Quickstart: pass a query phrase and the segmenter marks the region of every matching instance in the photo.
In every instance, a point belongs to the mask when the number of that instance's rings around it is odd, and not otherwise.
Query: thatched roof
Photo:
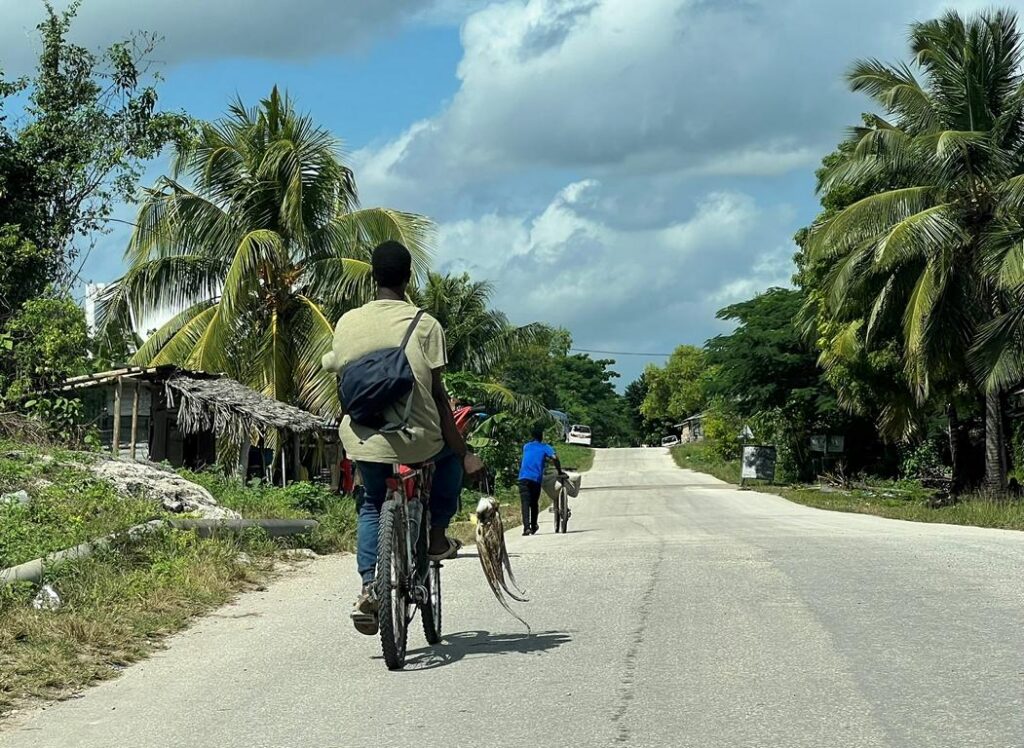
[[[179,428],[187,434],[210,430],[237,443],[242,441],[243,434],[266,434],[269,430],[289,431],[293,433],[312,433],[324,430],[328,426],[323,420],[301,409],[266,396],[226,376],[186,370],[173,366],[129,367],[68,379],[59,387],[57,391],[76,391],[115,384],[119,380],[141,381],[153,386],[163,385],[169,407],[177,407]]]
[[[269,428],[300,433],[312,433],[320,431],[325,425],[322,420],[305,411],[265,396],[228,377],[198,378],[181,373],[168,379],[166,385],[169,405],[178,400],[178,423],[183,432],[210,430],[236,440],[245,432],[262,432]]]

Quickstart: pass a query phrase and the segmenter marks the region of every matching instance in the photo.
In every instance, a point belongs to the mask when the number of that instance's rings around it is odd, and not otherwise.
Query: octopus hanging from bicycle
[[[378,606],[379,630],[384,658],[389,669],[396,670],[405,667],[409,626],[419,609],[426,641],[433,646],[442,639],[442,562],[430,560],[428,553],[428,529],[430,525],[428,502],[434,465],[426,463],[418,466],[395,466],[395,473],[387,480],[387,498],[380,511],[377,566],[374,583]],[[530,630],[526,621],[512,610],[504,595],[521,602],[528,601],[515,579],[505,543],[500,504],[493,496],[485,495],[479,501],[476,512],[476,542],[482,569],[492,591],[501,605]],[[462,429],[468,426],[473,408],[456,409],[456,422]],[[489,493],[486,480],[484,493]]]

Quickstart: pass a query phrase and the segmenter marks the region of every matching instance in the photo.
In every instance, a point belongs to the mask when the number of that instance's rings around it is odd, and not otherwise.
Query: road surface
[[[351,557],[324,558],[219,612],[171,641],[169,649],[76,699],[18,717],[0,732],[0,748],[203,747],[218,748],[398,746],[649,746],[823,748],[888,747],[1021,748],[1024,739],[1024,533],[908,523],[804,508],[769,495],[734,490],[709,477],[676,469],[663,449],[600,452],[575,507],[569,536],[554,536],[546,514],[541,536],[509,539],[514,567],[533,598],[522,610],[535,631],[531,637],[491,599],[475,558],[454,561],[446,567],[446,643],[431,651],[416,629],[408,671],[386,672],[375,640],[355,635],[345,616],[357,582]]]

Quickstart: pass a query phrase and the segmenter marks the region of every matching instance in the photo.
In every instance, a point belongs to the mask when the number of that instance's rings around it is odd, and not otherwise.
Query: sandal
[[[360,634],[371,636],[376,635],[379,629],[378,604],[370,589],[365,587],[353,607],[350,617],[355,628]]]
[[[440,553],[428,553],[428,559],[433,562],[447,560],[455,557],[464,544],[460,541],[446,537],[448,548]]]

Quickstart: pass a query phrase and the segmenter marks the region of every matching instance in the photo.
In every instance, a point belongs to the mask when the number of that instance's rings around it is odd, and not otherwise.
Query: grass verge
[[[94,477],[88,470],[68,464],[88,458],[83,455],[62,452],[0,441],[0,494],[26,491],[31,503],[23,504],[16,501],[0,504],[0,569],[16,565],[141,523],[156,516],[160,512],[151,501],[120,498],[109,484]]]
[[[185,627],[191,619],[231,600],[237,593],[261,584],[272,574],[274,558],[285,542],[269,540],[260,529],[239,536],[200,540],[192,533],[163,529],[130,543],[118,541],[87,558],[47,567],[44,582],[55,587],[63,603],[57,611],[36,610],[31,603],[37,591],[30,583],[0,586],[0,717],[30,699],[60,699],[95,681],[107,679],[159,646],[162,638]],[[127,528],[163,513],[149,500],[119,497],[110,486],[70,462],[87,460],[89,456],[0,442],[0,493],[27,490],[31,502],[0,506],[0,565],[9,566]],[[314,518],[321,523],[314,536],[291,541],[324,553],[352,549],[355,539],[356,517],[353,499],[335,496],[318,485],[299,484],[283,489],[261,486],[243,486],[211,472],[184,476],[206,487],[220,503],[249,518]]]
[[[580,472],[585,472],[591,469],[594,459],[594,449],[580,445],[560,444],[555,446],[561,463],[561,465],[573,468]]]
[[[1024,502],[1017,500],[996,500],[976,495],[964,495],[956,505],[933,507],[926,502],[928,493],[913,481],[871,481],[866,488],[835,489],[811,485],[777,486],[760,483],[752,484],[756,490],[775,494],[792,501],[819,509],[875,515],[887,518],[921,522],[942,523],[1004,529],[1024,530]],[[737,484],[740,476],[739,460],[723,460],[712,452],[708,446],[698,443],[682,445],[671,450],[678,466],[708,474],[727,482]]]
[[[239,538],[200,540],[192,533],[162,530],[137,543],[112,545],[87,558],[48,568],[45,581],[57,588],[64,605],[57,611],[36,610],[29,604],[36,590],[28,583],[0,587],[0,717],[31,698],[60,699],[91,683],[109,678],[158,647],[163,637],[184,627],[190,619],[230,600],[237,592],[261,583],[269,574],[275,545],[259,531]]]

